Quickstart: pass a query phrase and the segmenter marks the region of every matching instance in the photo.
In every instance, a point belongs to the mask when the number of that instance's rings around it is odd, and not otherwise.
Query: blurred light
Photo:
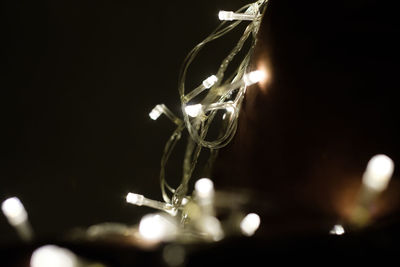
[[[253,71],[244,75],[243,77],[244,83],[245,81],[246,86],[249,86],[258,82],[262,81],[266,78],[266,74],[265,71],[257,70],[258,71]]]
[[[202,105],[200,104],[196,104],[194,105],[189,105],[185,107],[185,111],[188,115],[192,117],[196,117],[201,114],[202,110]]]
[[[185,250],[182,246],[178,245],[176,245],[170,244],[172,245],[167,245],[163,250],[163,258],[166,263],[170,266],[180,266],[184,263],[185,259]]]
[[[126,197],[126,201],[129,203],[140,206],[143,205],[144,200],[144,196],[139,194],[132,193],[128,193]]]
[[[157,120],[162,113],[162,109],[163,110],[161,105],[156,105],[151,111],[149,114],[150,118],[154,120]]]
[[[254,213],[251,213],[246,216],[243,219],[240,224],[240,227],[243,234],[248,236],[252,236],[260,226],[260,216]]]
[[[394,164],[392,160],[386,155],[381,154],[373,157],[371,159],[368,163],[367,168],[363,176],[363,184],[370,188],[379,192],[385,190],[392,176],[394,169]]]
[[[201,198],[208,198],[213,196],[214,194],[214,187],[213,183],[210,179],[206,178],[201,178],[203,179],[199,179],[195,184],[195,187],[196,195],[200,197]]]
[[[20,200],[16,197],[11,197],[13,198],[9,198],[2,203],[2,210],[4,214],[7,218],[10,224],[14,226],[24,223],[27,219],[27,213],[23,205]]]
[[[346,232],[345,231],[342,225],[336,224],[338,225],[334,225],[334,226],[330,232],[330,234],[335,235],[342,235]]]
[[[34,251],[31,257],[30,263],[30,267],[78,267],[78,260],[75,254],[70,251],[70,250],[53,245],[47,245],[39,248]]]
[[[211,236],[214,241],[220,241],[224,236],[220,221],[215,217],[213,216],[206,216],[208,217],[204,217],[201,221],[201,229],[207,234]]]
[[[177,231],[177,227],[175,223],[171,218],[166,215],[162,214],[148,214],[143,217],[140,222],[139,227],[139,232],[142,237],[147,240],[157,242],[172,240],[175,236]]]
[[[213,86],[218,80],[218,78],[214,75],[211,76],[207,78],[207,79],[202,82],[204,83],[202,83],[205,88],[209,88]]]

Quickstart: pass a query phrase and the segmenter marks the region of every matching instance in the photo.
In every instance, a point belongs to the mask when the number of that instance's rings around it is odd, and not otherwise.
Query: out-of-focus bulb
[[[143,217],[140,222],[139,227],[139,232],[143,239],[155,242],[168,241],[174,238],[177,232],[177,227],[175,222],[171,218],[166,215],[162,214],[148,214]]]
[[[162,109],[163,110],[161,105],[156,105],[151,111],[149,114],[150,118],[154,120],[157,120],[162,113]]]
[[[331,229],[330,234],[335,235],[342,235],[346,232],[345,231],[342,225],[338,224],[337,225],[333,225],[335,226]]]
[[[135,205],[142,206],[144,201],[144,196],[139,194],[132,193],[128,193],[126,197],[126,200],[127,202]]]
[[[67,249],[63,248],[53,245],[47,245],[39,248],[34,251],[31,257],[30,263],[30,267],[78,267],[78,259],[76,255],[72,252]]]
[[[243,77],[244,83],[245,81],[246,86],[249,86],[256,83],[261,81],[265,79],[266,78],[266,74],[265,72],[260,70],[255,70],[257,71],[253,71],[244,75]]]
[[[200,115],[202,112],[202,105],[200,104],[196,104],[194,105],[189,105],[185,107],[185,111],[188,115],[192,117],[196,117]]]
[[[240,224],[240,227],[243,234],[247,236],[252,236],[260,226],[260,216],[254,213],[250,213],[244,217]]]
[[[214,241],[219,241],[224,237],[224,233],[222,229],[220,221],[215,217],[213,216],[208,216],[201,219],[201,226],[200,228],[207,234],[211,236]]]
[[[218,80],[218,78],[214,75],[211,76],[207,78],[207,79],[202,82],[204,83],[202,83],[205,88],[209,88],[213,86]]]
[[[11,197],[13,198],[9,198],[2,203],[2,210],[4,214],[7,218],[10,224],[14,226],[18,225],[27,221],[27,213],[23,205],[20,200],[16,197]]]
[[[195,184],[195,191],[197,196],[201,198],[208,198],[213,196],[214,194],[214,185],[212,181],[210,179],[206,178],[200,178]]]
[[[385,190],[392,176],[394,169],[394,164],[392,160],[386,155],[381,154],[373,157],[371,159],[368,163],[367,168],[363,176],[363,184],[372,189],[379,192]]]

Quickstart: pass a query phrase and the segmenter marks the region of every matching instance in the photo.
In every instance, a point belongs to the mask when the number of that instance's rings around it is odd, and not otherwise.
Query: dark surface
[[[400,53],[399,46],[400,23],[393,2],[367,1],[299,1],[271,0],[262,22],[257,49],[253,62],[255,67],[265,66],[270,74],[267,85],[255,85],[247,90],[246,98],[240,115],[238,131],[232,143],[220,151],[214,177],[218,187],[247,188],[259,193],[258,201],[265,202],[274,207],[275,215],[264,209],[264,229],[272,235],[294,232],[326,232],[335,222],[348,220],[361,183],[361,178],[369,159],[374,155],[383,153],[392,158],[395,164],[394,177],[388,189],[372,208],[373,217],[377,219],[392,214],[398,214],[400,194],[399,180],[400,174],[400,134],[398,105],[399,87],[398,77]]]

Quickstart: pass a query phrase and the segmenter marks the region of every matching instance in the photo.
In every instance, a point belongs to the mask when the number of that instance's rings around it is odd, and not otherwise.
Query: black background
[[[183,1],[1,1],[1,42],[3,46],[1,56],[2,69],[0,79],[1,133],[0,201],[12,196],[18,196],[25,205],[36,234],[39,238],[57,236],[75,227],[83,227],[107,221],[134,223],[149,209],[130,206],[124,200],[127,191],[138,192],[157,199],[161,199],[158,181],[159,162],[164,144],[174,127],[165,117],[156,122],[149,119],[148,113],[157,103],[165,103],[174,111],[179,112],[177,85],[179,69],[186,53],[218,25],[217,13],[220,9],[234,10],[249,2],[224,0],[204,1],[199,0]],[[200,64],[194,76],[198,81],[215,72],[220,53],[216,51],[206,57],[210,64]],[[0,215],[0,243],[8,243],[17,240],[17,236],[4,217]],[[171,176],[180,176],[180,157],[172,157]]]

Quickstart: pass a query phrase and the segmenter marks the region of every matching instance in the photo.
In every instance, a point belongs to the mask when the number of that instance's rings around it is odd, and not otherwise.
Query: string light
[[[133,204],[139,206],[145,206],[164,211],[172,215],[176,215],[176,209],[170,204],[158,201],[153,200],[146,198],[142,195],[133,193],[128,193],[126,197],[127,204],[128,203]]]
[[[260,225],[261,220],[260,219],[259,215],[258,215],[254,213],[250,213],[244,217],[240,224],[240,228],[243,234],[247,236],[252,236],[256,232]]]
[[[30,241],[33,237],[33,233],[30,225],[28,220],[28,216],[26,211],[21,201],[16,197],[11,197],[2,202],[2,212],[6,217],[8,221],[15,229],[22,240],[26,241]]]
[[[337,224],[330,230],[330,234],[333,235],[343,235],[345,232],[344,227],[342,225],[338,224]]]
[[[195,117],[199,116],[202,112],[202,105],[200,104],[197,104],[193,105],[189,105],[185,107],[185,110],[186,114],[190,116],[191,117]]]
[[[385,190],[392,176],[394,169],[394,164],[392,160],[388,156],[384,155],[377,155],[373,157],[368,163],[366,171],[363,176],[363,184],[371,189],[381,193],[384,189]]]
[[[249,14],[245,14],[235,13],[231,11],[220,11],[218,15],[219,19],[222,21],[242,20],[246,20],[253,21],[256,17],[256,15]]]
[[[148,214],[143,217],[140,222],[139,227],[139,232],[142,238],[146,240],[154,242],[169,241],[173,239],[176,235],[177,231],[177,227],[174,220],[166,215],[162,214]]]
[[[361,228],[369,224],[371,220],[372,214],[372,210],[371,208],[380,194],[386,189],[391,178],[394,170],[394,163],[389,157],[385,155],[379,154],[371,158],[367,165],[366,170],[363,175],[362,184],[359,194],[354,207],[350,215],[349,222],[355,227]]]
[[[181,104],[183,119],[178,118],[163,104],[157,104],[149,114],[151,119],[156,120],[164,113],[177,127],[165,145],[161,161],[160,180],[163,202],[148,199],[139,194],[129,193],[126,198],[126,202],[140,206],[146,206],[167,212],[170,221],[179,222],[182,228],[179,233],[190,233],[191,238],[195,238],[217,241],[221,240],[225,234],[220,221],[216,216],[215,201],[214,197],[215,193],[212,181],[208,178],[201,178],[196,182],[192,197],[189,193],[189,182],[195,170],[202,149],[210,149],[209,165],[212,165],[218,149],[225,146],[232,140],[237,128],[237,121],[240,109],[247,87],[263,80],[266,76],[265,71],[258,70],[252,71],[249,64],[255,46],[257,33],[260,25],[261,16],[267,5],[267,0],[260,0],[244,6],[235,12],[229,11],[222,11],[218,13],[221,20],[236,21],[232,22],[223,21],[209,36],[193,48],[185,58],[179,78],[178,88]],[[225,35],[234,29],[243,21],[250,21],[238,42],[222,61],[216,73],[203,80],[201,84],[189,92],[185,92],[186,76],[190,66],[200,51],[209,43]],[[185,129],[189,135],[184,158],[182,178],[180,183],[175,189],[168,184],[165,175],[165,167],[173,150]],[[155,214],[142,218],[139,227],[139,232],[145,239],[164,240],[164,229],[163,222],[165,218]],[[214,140],[207,139],[208,131],[215,118],[218,111],[224,111],[220,135]],[[251,44],[242,60],[232,74],[226,75],[227,68],[243,47],[247,39],[251,39]],[[244,234],[249,235],[253,234],[259,226],[259,217],[255,214],[249,214],[243,222]],[[228,114],[229,120],[225,119]]]
[[[40,247],[34,251],[31,257],[30,263],[30,267],[76,267],[83,266],[79,262],[78,257],[74,253],[67,249],[53,245],[46,245],[41,247]]]

